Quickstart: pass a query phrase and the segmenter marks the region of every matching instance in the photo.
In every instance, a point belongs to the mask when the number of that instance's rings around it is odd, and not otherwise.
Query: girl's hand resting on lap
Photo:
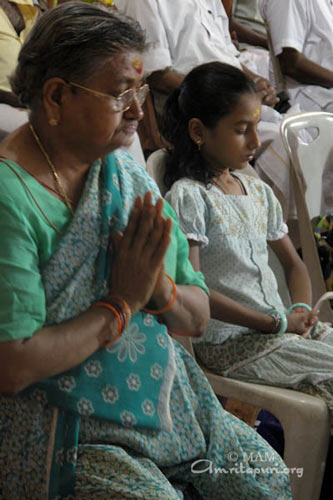
[[[126,228],[123,233],[117,233],[114,238],[114,252],[109,295],[121,296],[129,305],[133,314],[144,307],[155,293],[160,293],[167,284],[163,278],[164,272],[164,259],[171,237],[172,219],[164,219],[162,214],[163,206],[163,201],[162,197],[153,206],[151,192],[147,192],[144,198],[138,197],[135,202]]]
[[[307,311],[302,308],[302,313],[295,310],[287,316],[288,325],[287,330],[288,333],[293,333],[301,335],[305,334],[309,329],[317,324],[318,320],[318,312],[314,309],[311,311]]]

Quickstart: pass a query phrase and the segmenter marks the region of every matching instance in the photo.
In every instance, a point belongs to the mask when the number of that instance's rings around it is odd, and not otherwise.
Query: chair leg
[[[280,415],[280,422],[284,430],[285,443],[284,460],[291,473],[290,475],[292,491],[294,500],[319,500],[330,438],[330,422],[327,408],[323,407],[322,410],[317,410],[312,412],[304,411],[301,415],[297,412],[291,410],[289,414],[285,415]]]

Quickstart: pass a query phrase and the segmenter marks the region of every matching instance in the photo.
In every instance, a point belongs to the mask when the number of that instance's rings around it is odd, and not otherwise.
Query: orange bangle
[[[131,318],[131,310],[128,304],[124,299],[119,296],[113,295],[108,296],[108,298],[113,302],[120,302],[120,303],[122,307],[122,315],[124,318],[124,322],[122,330],[125,330],[130,322]]]
[[[123,330],[123,327],[120,316],[117,310],[111,305],[105,302],[100,301],[92,304],[92,307],[103,307],[108,309],[111,310],[117,319],[118,325],[118,329],[117,333],[113,336],[111,340],[105,342],[103,346],[107,347],[114,343],[121,335]]]
[[[174,304],[177,297],[177,290],[176,285],[172,278],[168,275],[164,275],[168,278],[172,285],[172,287],[173,291],[172,296],[168,304],[163,308],[159,310],[152,310],[147,308],[143,308],[143,311],[150,314],[155,315],[159,315],[167,312],[171,309]]]

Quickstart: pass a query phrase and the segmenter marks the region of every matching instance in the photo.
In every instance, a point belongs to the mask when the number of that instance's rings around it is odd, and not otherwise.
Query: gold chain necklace
[[[51,160],[48,154],[44,148],[32,124],[29,122],[29,127],[36,142],[39,148],[46,160],[50,168],[56,182],[58,189],[58,193],[63,199],[70,212],[74,217],[74,212],[73,207],[68,197],[61,181],[59,177],[55,166]]]

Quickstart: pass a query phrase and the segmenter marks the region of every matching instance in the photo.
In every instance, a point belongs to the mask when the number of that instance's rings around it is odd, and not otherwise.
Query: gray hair
[[[49,78],[57,76],[68,81],[84,82],[87,78],[96,72],[101,64],[118,52],[132,50],[142,53],[146,48],[145,35],[138,23],[114,10],[99,4],[91,4],[80,2],[67,2],[47,11],[41,16],[29,34],[20,52],[16,70],[10,80],[13,91],[23,106],[30,107],[36,98],[41,98],[43,85]]]

